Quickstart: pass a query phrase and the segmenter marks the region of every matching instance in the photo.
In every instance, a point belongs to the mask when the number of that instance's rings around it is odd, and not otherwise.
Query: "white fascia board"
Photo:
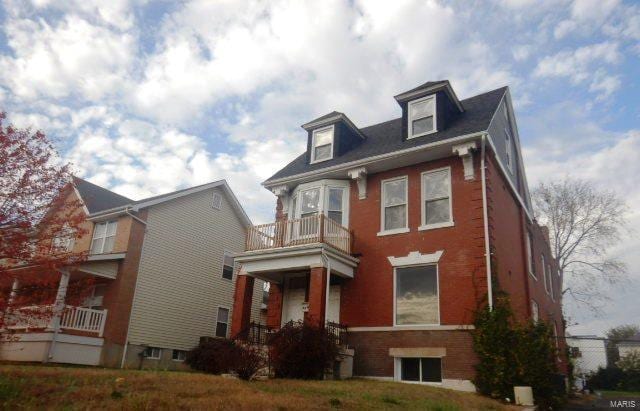
[[[416,152],[425,151],[439,146],[452,145],[462,142],[481,138],[486,132],[486,130],[476,132],[440,141],[409,148],[381,154],[328,167],[318,170],[310,171],[290,176],[263,182],[262,185],[267,188],[283,184],[291,183],[304,178],[313,176],[319,178],[324,175],[339,171],[344,171],[345,173],[350,169],[360,166],[364,166],[381,161],[403,156],[403,155]]]

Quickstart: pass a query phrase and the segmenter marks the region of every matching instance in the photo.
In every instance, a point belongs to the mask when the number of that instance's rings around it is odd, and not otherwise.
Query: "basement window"
[[[333,125],[327,127],[321,128],[313,131],[312,138],[312,142],[311,163],[314,163],[329,160],[333,158],[334,127]]]
[[[408,112],[408,126],[409,134],[408,138],[412,138],[421,136],[432,133],[436,131],[436,122],[435,109],[436,103],[435,96],[431,95],[424,98],[413,101],[409,103]]]
[[[162,349],[157,347],[146,347],[145,351],[143,352],[143,356],[148,359],[160,359],[161,357]]]
[[[186,351],[182,350],[178,350],[174,349],[173,351],[172,349],[172,360],[175,361],[180,362],[184,362],[186,359]]]
[[[402,381],[410,382],[433,383],[442,383],[442,369],[441,358],[400,358],[400,377]]]

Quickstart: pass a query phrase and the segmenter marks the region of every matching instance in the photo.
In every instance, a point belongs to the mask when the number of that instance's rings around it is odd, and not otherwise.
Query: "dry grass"
[[[274,380],[255,382],[247,382],[203,374],[159,371],[128,371],[88,368],[54,367],[31,365],[0,365],[0,409],[116,409],[120,410],[195,409],[291,410],[310,409],[387,409],[454,410],[496,410],[511,409],[496,402],[477,395],[423,386],[365,380],[327,381]]]

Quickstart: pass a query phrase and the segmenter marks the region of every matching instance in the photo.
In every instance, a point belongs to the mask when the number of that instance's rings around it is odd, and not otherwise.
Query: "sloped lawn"
[[[499,410],[515,409],[477,395],[423,386],[355,379],[346,381],[313,381],[279,380],[247,382],[203,374],[193,373],[154,371],[124,371],[107,369],[0,364],[0,409],[121,409],[144,410],[169,409],[224,409],[272,410],[333,409]]]

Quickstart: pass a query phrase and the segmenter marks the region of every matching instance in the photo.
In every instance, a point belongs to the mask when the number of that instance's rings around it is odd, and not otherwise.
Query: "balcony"
[[[269,250],[287,247],[293,247],[314,244],[326,244],[347,255],[352,255],[352,234],[349,230],[323,214],[253,226],[248,229],[246,241],[246,251],[252,251]]]

